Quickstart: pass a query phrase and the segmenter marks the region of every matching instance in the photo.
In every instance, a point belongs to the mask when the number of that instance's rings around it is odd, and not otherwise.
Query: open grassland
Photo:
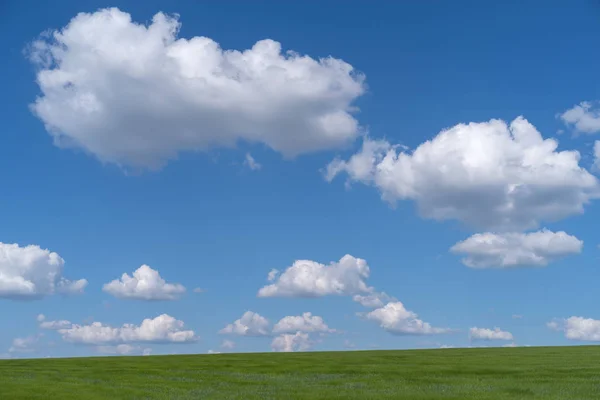
[[[583,346],[579,347],[467,349],[291,353],[235,354],[167,356],[16,360],[0,360],[0,399],[318,399],[546,399],[600,399],[600,347]]]

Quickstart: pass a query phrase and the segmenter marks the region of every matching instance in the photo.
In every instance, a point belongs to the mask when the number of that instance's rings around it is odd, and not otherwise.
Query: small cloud
[[[513,314],[512,317],[514,319],[522,319],[523,317],[523,315],[515,314]]]
[[[194,293],[204,293],[205,291],[205,290],[199,287],[195,288],[193,290]]]
[[[247,153],[245,157],[244,165],[248,166],[250,169],[254,171],[259,170],[262,168],[262,165],[255,160],[250,153]]]

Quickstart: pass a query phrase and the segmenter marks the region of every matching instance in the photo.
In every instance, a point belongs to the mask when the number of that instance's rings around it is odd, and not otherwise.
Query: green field
[[[564,399],[600,399],[600,347],[582,346],[572,347],[465,349],[290,353],[233,354],[168,356],[14,360],[0,360],[0,399],[282,399]]]

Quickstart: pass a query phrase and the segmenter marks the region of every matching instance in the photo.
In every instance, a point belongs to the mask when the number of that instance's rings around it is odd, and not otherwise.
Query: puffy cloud
[[[419,319],[417,314],[406,309],[401,302],[390,302],[384,306],[362,315],[368,320],[374,321],[379,324],[381,328],[393,334],[402,335],[422,335],[448,333],[451,329],[433,327],[429,324]]]
[[[47,321],[45,316],[43,314],[39,314],[36,319],[39,323],[39,327],[42,329],[53,330],[58,330],[68,328],[72,326],[71,322],[67,320],[59,320]]]
[[[556,259],[581,252],[584,242],[562,231],[554,232],[545,229],[541,231],[529,233],[505,233],[501,234],[487,233],[476,234],[454,245],[450,250],[455,253],[466,254],[462,261],[467,266],[473,268],[508,268],[524,266],[545,266]]]
[[[598,104],[594,104],[590,102],[581,102],[581,103],[562,113],[560,117],[565,124],[574,128],[577,132],[589,134],[592,134],[600,132],[600,108],[598,108]]]
[[[585,169],[579,166],[580,154],[576,151],[557,151],[557,140],[543,138],[536,128],[520,116],[509,124],[497,119],[481,123],[460,124],[442,131],[433,139],[421,144],[410,154],[384,141],[365,139],[361,150],[347,161],[336,159],[327,166],[324,177],[330,182],[336,175],[346,172],[349,182],[360,182],[378,187],[384,200],[394,204],[399,200],[414,200],[422,217],[437,220],[457,220],[469,226],[494,231],[518,231],[537,228],[542,221],[554,221],[583,212],[586,204],[600,195],[599,181]]]
[[[327,266],[314,261],[306,260],[297,260],[281,274],[277,276],[269,272],[269,279],[275,282],[260,289],[258,293],[258,297],[318,297],[328,295],[351,295],[361,293],[368,293],[372,291],[364,281],[369,276],[370,270],[365,260],[348,255],[344,255],[339,262],[333,262]]]
[[[29,336],[21,338],[16,338],[12,341],[12,345],[9,349],[9,353],[29,353],[35,351],[34,347],[40,339],[40,335],[35,336],[31,335],[33,336]]]
[[[87,280],[83,279],[71,281],[63,277],[64,260],[56,253],[35,245],[30,245],[22,247],[17,244],[0,243],[0,297],[16,299],[30,299],[39,298],[57,293],[68,294],[81,293],[87,284]]]
[[[600,320],[593,320],[595,319],[573,316],[566,319],[556,319],[548,323],[547,325],[550,329],[564,332],[567,339],[582,341],[591,341],[596,342],[600,341]]]
[[[235,348],[235,342],[234,342],[230,340],[223,340],[220,346],[223,349],[227,350],[231,350]]]
[[[298,332],[294,334],[282,334],[274,338],[271,344],[272,350],[276,352],[286,352],[305,351],[311,348],[313,344],[308,334],[303,332]]]
[[[274,281],[278,275],[279,273],[280,272],[276,269],[271,269],[271,270],[268,274],[267,280],[270,282]]]
[[[353,298],[354,301],[359,303],[363,306],[369,308],[379,308],[384,306],[388,302],[394,302],[398,300],[390,296],[383,292],[375,292],[370,294],[364,295],[354,295]]]
[[[336,330],[329,328],[322,318],[322,317],[313,315],[309,312],[305,312],[300,316],[286,316],[273,326],[273,333],[283,333],[302,332],[313,333],[317,332],[328,333],[332,333]]]
[[[256,161],[250,153],[247,153],[245,157],[244,165],[248,166],[251,170],[260,170],[262,167],[262,165]]]
[[[102,290],[118,298],[127,299],[152,300],[177,300],[186,290],[184,286],[176,283],[174,284],[168,283],[160,276],[159,272],[146,265],[143,265],[130,276],[126,273],[123,274],[120,280],[114,280],[104,285]]]
[[[232,334],[242,336],[266,336],[270,334],[269,321],[265,318],[257,313],[250,311],[246,311],[242,317],[231,324],[229,324],[218,332],[222,334]]]
[[[308,152],[340,147],[354,140],[362,129],[351,113],[355,110],[352,102],[365,92],[364,77],[346,62],[331,57],[316,59],[290,51],[283,53],[281,43],[268,39],[259,41],[244,51],[221,49],[218,43],[207,37],[177,38],[180,27],[177,17],[157,13],[148,26],[133,22],[130,15],[115,8],[77,14],[63,29],[41,37],[30,46],[30,58],[39,69],[36,79],[42,93],[30,108],[40,118],[58,146],[81,148],[103,161],[125,166],[157,168],[184,151],[197,151],[216,146],[233,146],[238,141],[259,142],[289,157]]]
[[[138,346],[134,346],[129,344],[122,344],[115,346],[98,346],[96,350],[100,353],[107,354],[126,355],[134,353],[140,353],[144,350]]]
[[[184,330],[184,322],[176,319],[166,314],[163,314],[153,319],[144,319],[139,326],[132,324],[125,324],[120,327],[112,327],[98,322],[94,322],[89,325],[81,325],[73,324],[70,328],[62,329],[58,331],[62,336],[63,340],[74,343],[93,344],[99,345],[108,344],[127,343],[144,342],[167,343],[187,343],[196,341],[198,338],[193,330]]]
[[[497,327],[492,330],[492,329],[472,327],[469,332],[469,336],[471,340],[502,340],[511,341],[513,340],[513,336],[510,332],[504,331]]]

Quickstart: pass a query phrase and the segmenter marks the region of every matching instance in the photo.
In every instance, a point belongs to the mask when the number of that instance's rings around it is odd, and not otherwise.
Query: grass
[[[580,346],[572,347],[461,349],[388,351],[234,354],[52,359],[0,360],[0,399],[252,399],[462,399],[562,399],[600,399],[600,347]]]

